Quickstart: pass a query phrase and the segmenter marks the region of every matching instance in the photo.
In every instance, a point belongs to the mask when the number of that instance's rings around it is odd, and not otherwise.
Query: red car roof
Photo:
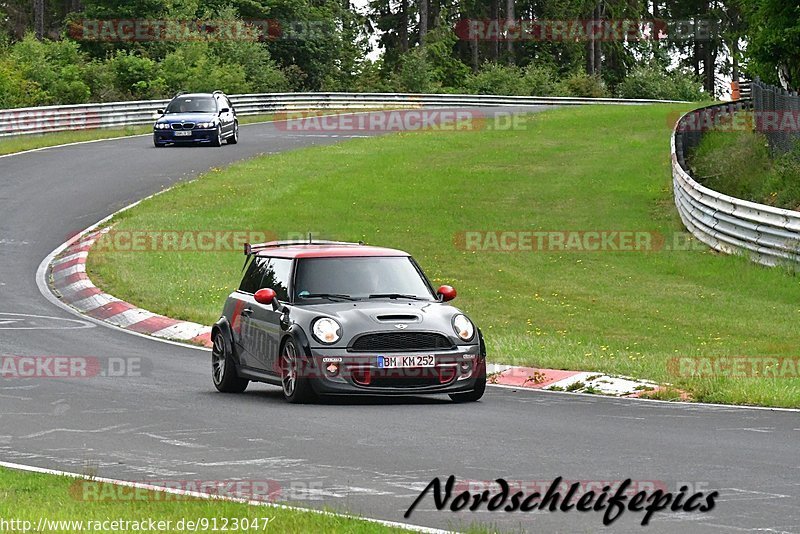
[[[388,248],[362,245],[336,244],[298,244],[296,245],[288,245],[259,250],[256,255],[264,257],[297,258],[345,257],[409,257],[410,255],[404,251]]]

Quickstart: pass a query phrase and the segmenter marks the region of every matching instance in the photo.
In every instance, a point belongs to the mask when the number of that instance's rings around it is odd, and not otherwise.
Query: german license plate
[[[192,135],[192,132],[190,131],[175,131],[174,134],[176,137],[181,136],[187,136],[187,137]]]
[[[378,356],[377,364],[379,368],[396,368],[419,367],[435,367],[435,359],[433,355],[419,355],[417,356]]]

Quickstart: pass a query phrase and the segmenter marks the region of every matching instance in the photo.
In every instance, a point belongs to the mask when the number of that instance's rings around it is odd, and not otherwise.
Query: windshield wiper
[[[414,295],[410,294],[392,293],[382,293],[378,294],[370,294],[368,298],[379,298],[400,299],[425,300],[430,300]]]
[[[344,294],[328,293],[308,293],[298,295],[298,298],[302,299],[317,298],[338,299],[354,301],[359,299],[357,299],[349,295]]]

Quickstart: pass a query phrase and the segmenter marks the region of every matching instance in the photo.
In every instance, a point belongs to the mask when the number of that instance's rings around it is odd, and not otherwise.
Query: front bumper
[[[345,349],[312,348],[311,360],[306,362],[304,374],[311,378],[315,389],[319,394],[411,395],[467,392],[475,389],[478,380],[485,380],[485,374],[478,371],[485,366],[478,344],[465,346],[457,346],[454,350],[423,352],[358,353],[349,352]],[[434,355],[435,365],[430,367],[383,368],[378,365],[378,356],[423,356]]]
[[[191,130],[154,130],[153,134],[155,142],[162,144],[175,143],[175,144],[184,143],[210,143],[216,138],[216,128],[200,129],[195,128]],[[192,133],[190,136],[174,135],[179,132],[188,132]]]

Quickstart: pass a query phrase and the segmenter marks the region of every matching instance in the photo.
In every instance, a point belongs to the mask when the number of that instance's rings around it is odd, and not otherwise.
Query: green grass
[[[739,198],[793,210],[800,210],[800,147],[789,153],[775,156],[771,155],[766,136],[746,130],[744,131],[714,131],[706,133],[699,144],[691,155],[689,163],[693,173],[701,183],[714,190]]]
[[[103,128],[57,132],[6,137],[0,137],[0,155],[10,154],[35,149],[65,144],[145,134],[152,132],[152,125],[143,125],[139,126],[129,126],[118,128]],[[276,119],[276,114],[258,114],[260,115],[244,116],[240,117],[240,124],[247,124],[270,121]],[[328,114],[341,112],[341,110],[319,110],[317,114]],[[282,114],[278,119],[285,118]]]
[[[797,355],[800,288],[797,279],[780,270],[759,267],[742,258],[717,255],[702,247],[658,252],[542,252],[508,253],[464,251],[454,245],[454,235],[465,230],[618,230],[656,231],[666,235],[683,231],[672,202],[668,118],[689,107],[660,105],[643,107],[603,106],[564,108],[530,116],[525,131],[418,132],[358,140],[256,158],[216,171],[147,201],[115,218],[118,229],[141,230],[254,229],[278,233],[313,231],[320,236],[397,247],[413,253],[436,284],[450,283],[460,291],[456,304],[466,310],[486,334],[490,361],[540,367],[608,372],[672,383],[704,401],[800,407],[800,379],[691,379],[672,376],[666,365],[675,356]],[[226,295],[238,285],[243,258],[239,253],[96,253],[90,255],[88,268],[92,279],[114,295],[165,315],[210,324],[218,317]]]
[[[210,521],[216,519],[217,530],[213,529],[214,523],[210,522],[208,529],[199,528],[196,532],[219,532],[227,519],[228,531],[232,532],[235,518],[242,526],[244,517],[251,522],[259,520],[257,529],[252,522],[249,529],[238,528],[237,532],[264,532],[295,533],[318,532],[375,533],[408,531],[350,518],[261,506],[255,506],[218,500],[194,499],[155,492],[136,492],[136,499],[84,500],[80,481],[72,478],[11,470],[0,468],[0,520],[9,521],[13,519],[30,521],[34,530],[41,518],[57,521],[95,521],[116,520],[139,521],[152,519],[156,521],[170,521],[171,528],[160,532],[187,532],[186,528],[178,529],[179,522],[206,518]],[[53,527],[42,532],[77,532],[78,528],[52,523]],[[100,491],[100,495],[131,496],[133,492],[117,493],[110,491]],[[23,532],[22,528],[6,528],[3,532]],[[113,531],[134,532],[135,528],[126,529]],[[263,518],[269,518],[265,528]]]

